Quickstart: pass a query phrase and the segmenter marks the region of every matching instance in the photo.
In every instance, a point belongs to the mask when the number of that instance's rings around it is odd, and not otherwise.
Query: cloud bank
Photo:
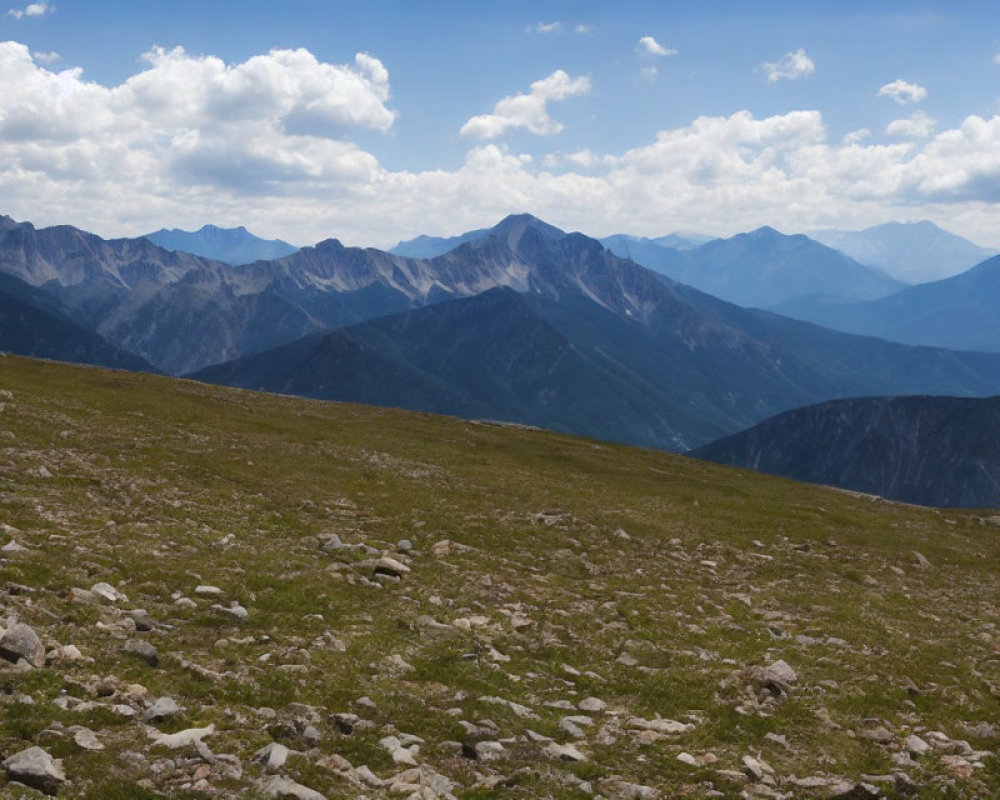
[[[324,64],[306,50],[277,50],[229,65],[212,56],[192,56],[179,49],[149,51],[142,69],[116,87],[87,81],[79,69],[53,70],[35,60],[25,46],[7,41],[0,50],[0,191],[5,213],[40,224],[71,223],[104,235],[137,235],[159,227],[245,224],[260,234],[306,244],[334,235],[349,243],[387,246],[418,233],[451,234],[495,223],[507,213],[529,211],[564,228],[602,235],[619,231],[652,236],[683,228],[725,235],[769,223],[789,232],[824,227],[861,227],[891,219],[929,218],[990,245],[1000,193],[1000,117],[970,116],[956,128],[934,131],[933,121],[918,114],[891,124],[896,138],[882,141],[864,129],[832,141],[820,111],[800,110],[758,119],[748,111],[704,117],[658,132],[653,140],[616,154],[582,149],[535,159],[492,142],[476,144],[456,169],[390,170],[351,139],[360,132],[387,132],[395,126],[388,71],[376,57],[361,52],[348,64]],[[590,92],[590,81],[558,71],[532,85],[530,92],[504,99],[472,129],[477,136],[517,128],[551,134],[560,128],[547,114],[546,103]]]

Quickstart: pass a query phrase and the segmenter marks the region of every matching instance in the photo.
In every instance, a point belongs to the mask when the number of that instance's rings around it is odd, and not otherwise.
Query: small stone
[[[753,781],[758,782],[764,780],[765,776],[774,774],[774,770],[767,763],[762,760],[749,755],[742,756],[742,764],[746,775]]]
[[[19,782],[53,796],[57,794],[61,785],[67,780],[61,760],[54,759],[42,748],[33,746],[19,752],[3,761],[2,765],[10,780]]]
[[[147,641],[136,639],[131,639],[126,642],[122,648],[122,652],[136,657],[144,661],[150,666],[156,668],[159,663],[157,649]]]
[[[484,761],[489,761],[496,760],[503,757],[505,750],[504,746],[500,742],[494,741],[481,741],[476,743],[474,748],[477,758]]]
[[[375,574],[381,574],[399,578],[411,571],[410,567],[391,557],[387,556],[383,556],[376,561],[374,568]]]
[[[257,783],[265,797],[277,800],[326,800],[325,796],[310,788],[282,776],[269,776]]]
[[[126,599],[124,595],[111,585],[105,582],[100,582],[93,585],[90,590],[93,594],[103,599],[113,603]]]
[[[681,762],[690,766],[697,766],[698,764],[697,759],[692,755],[686,752],[682,752],[676,756],[676,759]]]
[[[403,554],[408,553],[413,550],[413,543],[407,539],[403,539],[398,542],[396,546],[397,552]]]
[[[602,700],[596,697],[588,697],[578,703],[577,708],[582,711],[595,713],[598,712],[602,712],[607,708],[607,704]]]
[[[915,756],[923,756],[931,750],[931,746],[924,740],[915,734],[911,734],[905,738],[904,745],[908,751]]]
[[[219,597],[223,595],[223,590],[218,587],[211,585],[199,585],[194,588],[194,593],[196,596],[209,597]]]
[[[16,663],[21,659],[37,669],[45,665],[45,649],[39,637],[31,627],[23,623],[17,623],[6,630],[0,638],[0,656],[9,661]]]
[[[927,558],[918,551],[914,550],[913,553],[916,563],[919,568],[926,569],[931,568],[932,564]]]
[[[142,719],[148,722],[160,721],[183,712],[183,708],[171,697],[164,696],[156,699],[144,713]]]
[[[277,772],[284,766],[291,752],[287,746],[277,742],[272,742],[256,753],[253,760],[263,765],[267,772]]]
[[[99,751],[106,748],[100,741],[95,733],[90,729],[83,726],[74,726],[68,729],[73,733],[74,741],[81,749],[91,751]]]
[[[8,543],[0,547],[0,551],[9,554],[23,552],[27,552],[28,548],[22,545],[12,538]]]
[[[586,760],[586,756],[577,749],[574,745],[570,744],[561,745],[553,742],[549,744],[545,747],[543,752],[551,758],[563,761],[580,762]]]

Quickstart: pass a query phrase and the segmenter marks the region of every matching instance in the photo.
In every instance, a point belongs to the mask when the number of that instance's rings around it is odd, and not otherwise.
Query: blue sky
[[[767,223],[787,232],[927,218],[986,245],[1000,245],[1000,18],[988,3],[943,3],[403,2],[74,2],[9,2],[0,15],[0,194],[7,199],[3,212],[41,224],[70,223],[106,235],[135,235],[157,228],[245,224],[256,232],[304,244],[334,235],[351,244],[386,246],[419,233],[451,234],[492,224],[507,213],[530,211],[562,227],[599,235],[622,232],[654,236],[683,229],[726,235]]]

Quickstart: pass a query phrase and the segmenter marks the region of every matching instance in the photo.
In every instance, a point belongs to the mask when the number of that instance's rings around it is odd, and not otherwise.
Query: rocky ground
[[[1000,631],[1000,516],[937,512],[717,467],[672,456],[500,425],[257,395],[162,379],[2,357],[0,367],[0,753],[7,782],[2,797],[484,798],[489,797],[615,798],[730,797],[767,798],[988,797],[1000,793]]]

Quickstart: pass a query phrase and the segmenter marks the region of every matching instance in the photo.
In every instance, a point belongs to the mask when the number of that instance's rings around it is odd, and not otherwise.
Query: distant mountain
[[[805,298],[779,305],[774,310],[785,315],[809,321],[834,329],[907,343],[988,352],[1000,352],[1000,315],[996,312],[1000,305],[1000,256],[996,256],[961,274],[944,280],[913,286],[891,296],[863,303],[838,303],[818,298]]]
[[[446,253],[464,243],[480,238],[487,233],[489,229],[477,229],[457,236],[449,237],[436,237],[421,235],[413,239],[400,242],[388,251],[392,254],[410,258],[429,259]]]
[[[909,283],[920,283],[939,280],[958,274],[997,254],[996,250],[988,250],[942,229],[928,221],[908,223],[892,222],[857,231],[828,230],[810,232],[809,236],[822,243],[845,253],[863,264],[878,268],[899,280]]]
[[[658,269],[657,265],[661,259],[669,258],[669,254],[663,252],[664,250],[673,251],[685,251],[695,249],[711,241],[713,237],[693,233],[689,234],[674,233],[654,238],[617,234],[599,239],[602,245],[620,257],[629,258],[651,269]]]
[[[692,451],[690,456],[811,482],[831,485],[917,504],[951,507],[1000,507],[1000,396],[984,399],[916,396],[836,400],[791,411],[766,420],[750,429]]]
[[[807,296],[817,296],[851,300],[865,300],[891,294],[903,288],[903,284],[878,270],[866,266],[803,235],[786,236],[768,226],[726,239],[714,239],[700,246],[681,251],[660,246],[651,241],[626,241],[612,236],[611,249],[671,278],[738,305],[763,308]]]
[[[62,313],[55,302],[38,290],[12,276],[0,274],[0,352],[135,371],[156,371],[148,362],[111,345],[98,335],[74,323]]]
[[[143,237],[166,250],[186,252],[232,265],[245,264],[260,260],[271,260],[295,253],[298,248],[281,240],[266,240],[253,235],[243,226],[227,229],[205,224],[200,230],[193,232],[176,229],[162,229]]]
[[[1000,391],[1000,357],[911,347],[830,332],[764,312],[739,308],[672,281],[615,256],[582,234],[564,234],[525,216],[509,218],[485,235],[425,264],[439,275],[504,275],[509,291],[451,300],[324,334],[197,373],[199,379],[258,389],[532,423],[583,434],[678,450],[738,429],[779,411],[833,397],[863,394],[944,391],[956,394],[988,394]]]

